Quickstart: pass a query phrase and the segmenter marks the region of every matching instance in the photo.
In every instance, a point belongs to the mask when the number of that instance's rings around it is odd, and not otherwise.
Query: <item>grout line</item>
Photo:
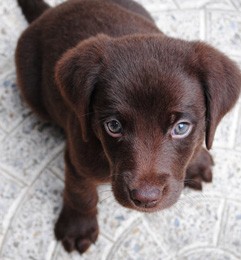
[[[58,243],[56,239],[52,241],[51,241],[49,246],[48,249],[48,250],[45,256],[45,260],[52,260],[54,256],[57,249],[57,245]]]
[[[28,120],[28,119],[31,115],[35,115],[28,109],[30,108],[27,109],[30,111],[25,111],[27,112],[26,115],[26,116],[19,120],[19,122],[11,128],[8,130],[5,129],[5,130],[7,133],[7,135],[1,140],[3,141],[16,132],[17,132],[20,127],[20,125],[24,124],[24,121]],[[21,114],[22,116],[22,112],[21,110]],[[39,120],[38,117],[37,120]],[[2,127],[1,128],[2,130]]]
[[[239,8],[237,4],[232,0],[230,0],[230,2],[237,11],[239,11]]]
[[[62,247],[61,242],[56,241],[56,243],[54,249],[52,253],[51,258],[44,259],[47,260],[56,260],[58,255],[59,249],[60,251],[60,247],[61,245]]]
[[[16,175],[13,175],[10,170],[11,169],[7,168],[0,164],[0,170],[2,174],[16,183],[20,184],[24,186],[29,186],[30,184],[21,179]]]
[[[7,135],[8,133],[5,129],[1,127],[1,124],[0,126],[0,130],[4,133],[2,134]],[[2,139],[1,138],[1,140],[2,140]]]
[[[51,153],[48,157],[48,162],[46,162],[46,161],[40,164],[35,170],[35,172],[38,172],[35,177],[31,182],[30,185],[31,185],[38,179],[41,174],[42,174],[43,170],[47,169],[47,167],[54,159],[56,155],[57,154],[58,154],[63,150],[65,143],[61,143],[52,150],[52,156]],[[29,169],[25,169],[25,171],[27,170]]]
[[[223,224],[222,226],[223,221],[224,211],[226,203],[225,199],[222,199],[220,205],[220,207],[217,213],[218,215],[218,220],[215,227],[213,241],[215,246],[217,247],[218,245],[219,240],[222,230],[222,228]]]
[[[128,224],[130,225],[125,226],[125,229],[121,232],[119,236],[117,236],[112,246],[109,251],[106,255],[106,260],[112,260],[114,255],[116,251],[118,251],[122,242],[125,238],[127,234],[129,234],[130,229],[131,229],[138,224],[142,223],[141,222],[141,217],[137,215],[136,218],[132,219],[132,221]]]
[[[100,233],[98,239],[101,239],[101,236],[109,242],[106,247],[104,251],[103,253],[102,251],[101,260],[106,260],[109,253],[113,247],[113,246],[115,242],[112,241],[104,236],[102,235],[104,234]]]
[[[36,176],[33,181],[29,184],[24,183],[24,181],[18,179],[19,182],[25,186],[26,186],[22,191],[18,197],[15,201],[13,205],[10,209],[7,215],[5,216],[8,220],[6,224],[3,225],[3,227],[5,226],[1,245],[0,246],[0,257],[2,252],[2,246],[3,248],[5,238],[6,238],[9,231],[9,228],[12,221],[15,217],[18,212],[25,201],[27,197],[27,195],[33,187],[34,185],[38,180],[40,176],[45,168],[47,169],[45,164],[42,168],[42,169]],[[10,174],[8,173],[14,181],[15,176],[14,177]],[[61,148],[61,144],[56,148]],[[50,256],[51,252],[48,252],[48,256]],[[6,216],[8,216],[10,217],[6,217]]]
[[[16,73],[15,69],[10,68],[12,69],[9,68],[8,70],[2,73],[1,71],[0,76],[0,80],[4,80],[5,79],[12,74],[14,74],[16,78]]]
[[[61,151],[57,153],[55,157],[53,157],[51,161],[47,164],[45,168],[49,170],[54,176],[63,182],[65,181],[65,163],[64,161],[63,177],[63,178],[60,176],[59,176],[58,172],[54,170],[51,166],[51,165],[55,159],[56,160],[59,157],[63,150],[61,148]],[[63,162],[64,160],[64,155],[62,158]],[[65,141],[63,145],[65,146],[66,142],[65,144]]]
[[[101,230],[100,235],[102,236],[107,240],[113,244],[117,242],[116,241],[115,238],[111,238],[110,235],[109,235],[103,230]]]
[[[23,190],[15,201],[14,206],[10,208],[10,209],[7,215],[12,216],[8,218],[10,219],[9,220],[6,225],[6,231],[4,232],[2,242],[0,246],[0,256],[1,258],[4,242],[7,236],[8,232],[10,232],[9,228],[12,222],[16,217],[16,216],[21,208],[21,207],[25,202],[27,198],[27,196],[33,188],[36,183],[39,179],[40,175],[44,174],[43,173],[43,171],[41,171],[31,184],[23,189]],[[49,256],[50,256],[51,252],[51,251],[46,254]],[[54,245],[50,247],[54,247]],[[11,213],[13,214],[10,214]]]
[[[227,220],[229,213],[228,209],[227,208],[227,199],[225,199],[223,203],[223,208],[220,221],[220,226],[219,231],[216,235],[215,242],[216,240],[216,246],[219,246],[221,237],[222,235],[222,231],[226,230],[225,229],[224,225],[227,221]]]
[[[156,235],[149,226],[145,217],[142,217],[142,221],[144,226],[145,226],[147,231],[151,236],[153,239],[166,255],[171,257],[171,258],[175,256],[175,253],[171,254],[171,252],[169,252],[167,248],[166,248],[161,245],[165,245],[165,242],[164,241],[160,241],[157,237]]]
[[[211,252],[214,250],[217,252],[222,253],[220,254],[225,255],[225,253],[231,256],[232,256],[231,260],[240,260],[240,256],[237,256],[234,252],[230,250],[225,248],[225,249],[213,247],[208,245],[200,244],[196,244],[193,246],[188,246],[181,250],[181,252],[179,251],[177,255],[179,257],[174,260],[184,259],[183,256],[188,253],[192,255],[194,254],[197,255],[197,253],[208,251],[212,251]],[[188,259],[190,259],[189,257]],[[215,259],[217,259],[216,257]],[[224,259],[223,257],[222,259]],[[226,257],[225,259],[227,259]],[[230,259],[229,257],[228,259]],[[209,258],[208,260],[210,260]]]
[[[50,168],[46,167],[46,169],[47,169],[58,179],[62,182],[65,182],[65,178],[64,177],[62,178],[53,170]]]
[[[5,220],[3,223],[3,227],[5,226],[2,239],[2,242],[0,246],[0,257],[1,257],[4,244],[6,238],[8,233],[10,232],[10,226],[17,213],[20,208],[20,204],[21,206],[23,202],[27,195],[29,190],[32,187],[28,186],[30,187],[25,187],[20,193],[20,194],[16,200],[15,200],[13,204],[10,208],[8,212],[5,216],[5,217],[7,220],[7,221]],[[6,221],[5,225],[4,223]]]
[[[44,169],[52,162],[56,155],[57,152],[58,154],[62,151],[65,144],[64,143],[60,143],[59,145],[54,148],[51,152],[48,157],[48,162],[44,161],[37,166],[34,172],[36,173],[36,176],[28,183],[21,179],[16,176],[18,175],[13,175],[10,170],[10,168],[3,166],[5,165],[0,165],[0,171],[1,169],[4,171],[8,174],[14,179],[16,179],[21,183],[26,186],[31,186],[39,177]],[[27,173],[25,172],[29,169],[27,168],[22,170],[24,171],[23,172]],[[17,170],[13,168],[13,171],[15,171]],[[33,174],[34,176],[34,173]]]
[[[177,10],[181,10],[181,6],[179,4],[176,0],[173,0],[174,4],[177,6]]]

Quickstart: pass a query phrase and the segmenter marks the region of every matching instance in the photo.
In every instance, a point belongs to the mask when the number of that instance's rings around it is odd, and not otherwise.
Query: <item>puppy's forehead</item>
[[[118,111],[122,114],[126,112],[134,114],[138,113],[145,114],[152,114],[158,116],[162,113],[165,114],[175,111],[180,112],[186,112],[191,106],[193,110],[203,110],[205,102],[203,92],[200,84],[197,78],[188,74],[188,60],[190,53],[190,46],[185,42],[173,39],[167,39],[154,36],[147,38],[142,38],[134,37],[130,39],[126,38],[122,41],[117,41],[112,44],[107,53],[106,63],[102,79],[104,83],[102,89],[103,104],[114,111]]]
[[[163,69],[159,62],[149,60],[144,64],[140,64],[134,68],[128,69],[122,71],[122,76],[115,74],[108,85],[108,90],[106,93],[106,97],[115,108],[119,111],[128,111],[143,113],[160,113],[160,111],[166,112],[179,111],[185,112],[188,107],[194,107],[203,105],[203,94],[200,85],[196,79],[188,75],[183,71],[170,67],[169,70]],[[133,66],[130,61],[130,67]]]

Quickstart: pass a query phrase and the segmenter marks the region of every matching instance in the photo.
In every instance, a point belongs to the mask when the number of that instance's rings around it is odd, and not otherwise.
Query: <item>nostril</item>
[[[156,188],[147,188],[143,189],[134,189],[130,191],[130,194],[131,198],[137,207],[154,207],[157,203],[161,196],[161,192],[160,189]]]

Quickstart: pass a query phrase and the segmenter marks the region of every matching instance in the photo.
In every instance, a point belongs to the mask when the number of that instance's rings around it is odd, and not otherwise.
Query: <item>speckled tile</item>
[[[61,179],[64,180],[64,172],[65,168],[64,163],[64,151],[61,151],[60,154],[58,154],[56,158],[53,159],[53,160],[48,167],[48,169],[49,169]],[[63,148],[65,146],[64,142],[63,144]]]
[[[135,2],[137,2],[145,6],[147,10],[151,11],[150,12],[159,10],[164,10],[177,9],[177,5],[176,5],[174,0],[147,0],[149,1],[143,0],[139,0]]]
[[[220,213],[223,204],[221,199],[216,199],[201,195],[192,196],[191,194],[185,194],[181,200],[173,207],[159,213],[145,215],[150,229],[154,232],[157,239],[163,246],[170,256],[175,255],[178,251],[182,250],[186,247],[196,245],[204,247],[206,246],[215,245],[215,236],[218,229],[220,218]]]
[[[236,62],[236,63],[239,67],[241,70],[241,55],[240,57],[238,56],[233,56],[229,55],[230,58],[235,62]]]
[[[61,194],[63,187],[63,183],[54,176],[48,171],[44,171],[28,192],[16,213],[4,241],[0,256],[1,260],[6,258],[23,260],[24,259],[44,259],[53,250],[56,243],[53,234],[53,225],[60,210],[61,202]]]
[[[241,153],[241,100],[240,98],[239,111],[238,118],[237,127],[235,141],[235,146],[236,150],[240,151]]]
[[[213,181],[211,185],[204,186],[204,192],[213,193],[221,197],[226,198],[230,198],[234,199],[241,196],[241,177],[240,179],[241,173],[241,163],[240,165],[241,157],[241,152],[235,152],[231,150],[216,150],[211,152],[214,156],[215,166],[213,170],[214,173],[213,177]]]
[[[240,115],[239,114],[240,105],[236,105],[232,110],[231,112],[226,115],[218,126],[215,136],[215,139],[213,145],[214,148],[232,148],[234,147],[236,142],[237,124],[238,119]]]
[[[110,239],[114,241],[121,233],[125,227],[130,225],[130,224],[141,214],[137,212],[129,209],[127,209],[119,205],[115,200],[113,194],[112,194],[110,185],[103,185],[99,187],[99,197],[98,210],[99,212],[98,217],[100,225],[103,227],[103,233]]]
[[[232,0],[232,2],[237,9],[240,10],[241,10],[241,1],[239,0]]]
[[[0,67],[0,74],[7,71],[8,69],[12,69],[14,66],[14,55],[16,43],[19,36],[21,32],[25,27],[26,29],[27,24],[23,17],[19,8],[17,5],[17,1],[15,0],[8,0],[7,3],[5,2],[1,4],[0,13],[1,18],[0,29],[0,38],[1,36],[0,45],[0,60],[1,58]]]
[[[0,159],[0,167],[4,168],[20,178],[27,183],[31,183],[37,175],[39,170],[58,152],[62,148],[63,138],[61,133],[58,128],[55,128],[49,124],[40,122],[35,116],[31,115],[25,119],[23,123],[13,132],[9,136],[9,138],[5,138],[1,144],[0,151],[1,156]]]
[[[215,11],[210,11],[207,15],[208,28],[207,33],[207,40],[211,43],[216,47],[225,52],[234,55],[240,55],[241,37],[240,30],[241,32],[241,19],[240,12]]]
[[[178,5],[181,9],[197,8],[205,7],[211,9],[218,9],[231,10],[235,10],[235,6],[233,5],[232,1],[228,0],[194,0],[196,1],[190,0],[176,0],[176,1]]]
[[[183,254],[177,256],[177,259],[180,260],[239,260],[239,258],[238,258],[231,253],[227,251],[219,249],[206,247],[204,248],[195,248],[190,250]]]
[[[30,110],[23,101],[19,94],[19,91],[16,85],[16,76],[15,71],[13,71],[3,77],[0,81],[0,127],[6,131],[9,132],[17,126],[30,114]]]
[[[130,260],[146,260],[150,259],[150,251],[152,259],[159,260],[169,260],[169,257],[151,236],[146,229],[146,228],[141,221],[136,221],[128,230],[128,232],[124,232],[122,236],[119,241],[108,255],[107,260],[117,260],[121,259]]]
[[[4,131],[0,128],[0,143],[7,135],[5,131]]]
[[[166,34],[173,37],[189,40],[195,40],[200,39],[203,32],[201,32],[201,20],[202,14],[203,13],[198,10],[191,10],[185,11],[175,10],[173,11],[163,12],[160,14],[159,12],[157,13],[154,12],[153,16],[159,28]]]
[[[16,207],[24,192],[26,188],[25,187],[22,183],[20,183],[13,179],[5,173],[4,172],[0,170],[0,200],[0,234],[3,235],[6,233],[9,223],[13,213],[15,212],[16,208]]]
[[[218,243],[220,247],[234,254],[238,258],[240,259],[241,253],[241,205],[241,201],[236,202],[234,201],[227,201],[227,203],[224,210],[223,223],[220,234]]]

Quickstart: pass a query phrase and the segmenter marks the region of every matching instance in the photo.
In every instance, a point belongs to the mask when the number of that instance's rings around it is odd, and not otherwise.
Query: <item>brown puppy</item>
[[[51,119],[65,130],[67,141],[65,159],[66,167],[64,199],[63,208],[56,225],[55,232],[57,239],[61,241],[67,251],[78,250],[81,254],[97,239],[98,231],[96,204],[98,200],[96,186],[102,182],[110,181],[116,199],[124,206],[142,211],[151,212],[169,207],[178,200],[184,184],[200,190],[202,181],[211,181],[212,177],[211,169],[212,163],[211,155],[201,146],[205,138],[207,149],[211,148],[216,128],[221,119],[234,105],[240,92],[241,82],[241,75],[235,64],[223,54],[206,44],[199,42],[189,42],[168,37],[161,33],[150,16],[140,5],[128,0],[75,0],[69,1],[55,8],[51,8],[41,0],[17,0],[30,24],[19,40],[16,52],[16,60],[18,83],[27,102],[37,114],[46,119]]]

